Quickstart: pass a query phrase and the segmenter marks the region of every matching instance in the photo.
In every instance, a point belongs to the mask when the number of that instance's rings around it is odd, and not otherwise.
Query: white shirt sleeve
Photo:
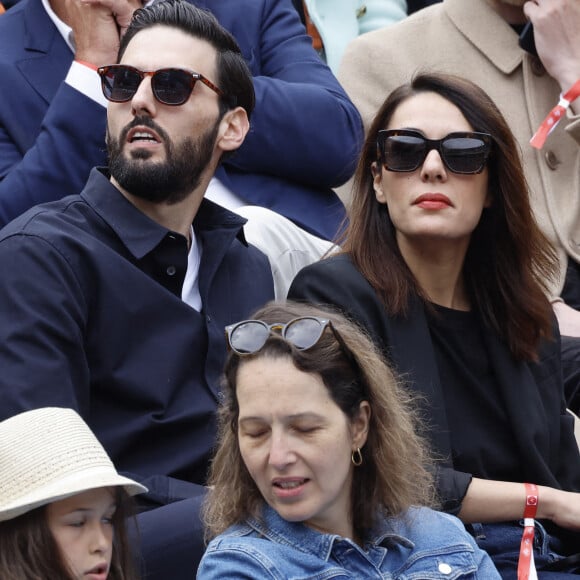
[[[96,71],[87,66],[73,60],[65,81],[70,86],[104,107],[107,107],[107,101],[102,92],[100,78]]]

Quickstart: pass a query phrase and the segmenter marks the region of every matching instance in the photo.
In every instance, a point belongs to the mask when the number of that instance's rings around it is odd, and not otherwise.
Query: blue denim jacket
[[[198,570],[197,579],[202,580],[231,578],[293,580],[363,579],[416,580],[445,579],[479,579],[492,580],[501,578],[487,554],[479,548],[458,519],[453,516],[425,508],[411,508],[404,518],[385,520],[362,549],[352,541],[336,535],[320,533],[302,524],[284,521],[271,507],[265,506],[262,521],[252,519],[230,528],[210,542]]]

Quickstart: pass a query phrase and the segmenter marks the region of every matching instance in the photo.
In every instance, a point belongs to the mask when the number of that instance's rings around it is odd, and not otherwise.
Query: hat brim
[[[0,521],[6,521],[24,514],[39,507],[94,489],[106,487],[123,487],[127,493],[131,496],[147,492],[147,488],[133,480],[120,475],[109,470],[87,470],[82,473],[77,473],[66,478],[45,486],[19,498],[10,504],[3,505],[0,497]]]

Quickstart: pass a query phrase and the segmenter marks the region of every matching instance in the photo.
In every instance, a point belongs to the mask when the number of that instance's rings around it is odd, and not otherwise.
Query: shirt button
[[[560,161],[557,156],[552,150],[548,150],[545,154],[545,159],[546,163],[551,170],[555,170],[558,166],[560,163]]]
[[[175,266],[168,266],[166,270],[167,275],[170,276],[174,276],[176,272],[176,270]]]
[[[441,574],[447,575],[451,573],[452,569],[450,565],[446,563],[441,563],[438,565],[438,569]]]

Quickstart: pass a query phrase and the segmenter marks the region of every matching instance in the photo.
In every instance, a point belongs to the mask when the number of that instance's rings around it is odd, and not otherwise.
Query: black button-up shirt
[[[118,468],[142,478],[161,476],[145,482],[161,497],[174,493],[176,486],[166,476],[203,485],[215,433],[215,415],[221,371],[226,351],[223,326],[248,317],[251,311],[274,297],[271,271],[266,256],[245,242],[242,227],[246,220],[204,199],[193,225],[203,250],[198,283],[204,309],[198,313],[179,298],[187,266],[186,238],[159,225],[140,212],[112,185],[104,173],[94,169],[82,194],[33,208],[0,231],[0,419],[31,408],[46,406],[72,407],[79,411],[104,445]]]

